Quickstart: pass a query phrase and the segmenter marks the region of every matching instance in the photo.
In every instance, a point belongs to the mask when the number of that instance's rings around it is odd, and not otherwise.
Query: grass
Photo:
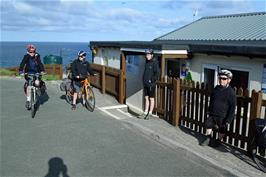
[[[9,69],[0,68],[0,76],[14,76],[18,74],[16,71],[8,70]]]
[[[60,79],[59,75],[54,75],[56,76],[48,74],[43,76],[42,75],[42,80],[47,81],[56,80],[60,80]]]
[[[0,76],[16,76],[19,74],[15,71],[9,70],[10,69],[0,68]],[[47,74],[43,76],[42,75],[42,79],[45,81],[58,80],[60,80],[60,79],[59,75],[55,75]],[[23,78],[25,77],[23,76],[22,76]]]

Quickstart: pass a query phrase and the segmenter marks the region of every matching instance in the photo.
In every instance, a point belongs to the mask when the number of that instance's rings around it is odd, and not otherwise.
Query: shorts
[[[154,98],[155,96],[155,86],[151,86],[153,87],[144,87],[144,95],[147,96]]]
[[[75,93],[76,91],[76,93],[80,92],[82,85],[80,82],[80,81],[73,80],[72,83],[72,85]]]
[[[223,123],[224,119],[219,117],[213,116],[209,115],[211,116],[208,116],[206,120],[205,125],[207,129],[211,129],[216,128],[217,125],[218,127],[218,132],[220,133],[224,133],[222,134],[226,133],[226,128],[227,127],[223,126]]]

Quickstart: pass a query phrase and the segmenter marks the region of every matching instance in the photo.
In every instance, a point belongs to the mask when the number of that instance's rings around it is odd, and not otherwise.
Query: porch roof
[[[232,55],[237,55],[251,57],[259,57],[266,58],[266,41],[208,41],[199,41],[187,40],[169,41],[161,40],[159,41],[91,41],[89,46],[96,47],[107,47],[124,48],[128,48],[132,49],[132,52],[136,52],[136,50],[141,49],[145,49],[150,48],[161,51],[164,50],[187,50],[188,53],[204,53],[209,54]],[[159,53],[161,52],[156,52]]]

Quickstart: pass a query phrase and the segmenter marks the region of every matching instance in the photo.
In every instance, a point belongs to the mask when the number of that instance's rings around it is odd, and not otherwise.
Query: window
[[[203,64],[202,73],[202,77],[201,81],[210,86],[210,88],[214,88],[217,85],[218,81],[218,74],[219,70],[226,69],[230,70],[232,72],[233,76],[233,78],[230,84],[232,88],[236,87],[237,89],[241,88],[244,89],[244,90],[249,88],[249,71],[245,69],[237,68],[233,68],[215,65],[207,64]]]
[[[227,68],[232,72],[233,76],[233,78],[230,84],[232,88],[236,87],[237,89],[241,88],[245,90],[246,89],[248,89],[249,76],[249,72],[248,71],[244,71]],[[221,68],[224,69],[228,69],[226,68]]]

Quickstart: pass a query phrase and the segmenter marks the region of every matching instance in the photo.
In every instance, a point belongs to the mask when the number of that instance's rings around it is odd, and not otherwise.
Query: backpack
[[[60,84],[60,90],[65,92],[66,91],[70,89],[71,84],[71,80],[67,78],[65,78],[65,80],[64,78]]]
[[[72,80],[73,78],[72,71],[71,67],[72,69],[72,65],[74,61],[75,60],[71,61],[70,62],[66,67],[66,72],[67,78]]]

